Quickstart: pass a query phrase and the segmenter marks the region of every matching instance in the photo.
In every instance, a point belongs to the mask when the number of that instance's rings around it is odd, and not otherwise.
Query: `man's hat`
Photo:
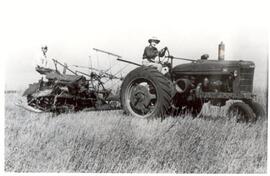
[[[46,49],[47,51],[48,47],[46,45],[42,45],[41,48],[42,49]]]
[[[152,37],[147,41],[150,43],[153,41],[157,43],[157,44],[161,41],[156,37]]]

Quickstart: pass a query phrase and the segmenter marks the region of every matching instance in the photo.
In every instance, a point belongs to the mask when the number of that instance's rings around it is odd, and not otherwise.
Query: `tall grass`
[[[11,172],[119,172],[123,173],[130,172],[143,173],[141,172],[192,173],[266,173],[267,157],[267,119],[262,119],[254,124],[241,124],[219,118],[210,119],[198,118],[194,119],[187,115],[174,118],[170,117],[161,122],[160,120],[153,120],[149,121],[129,116],[122,115],[122,111],[92,112],[81,112],[73,114],[63,114],[53,118],[51,114],[36,114],[28,112],[13,105],[16,96],[9,94],[6,97],[5,134],[5,170]]]

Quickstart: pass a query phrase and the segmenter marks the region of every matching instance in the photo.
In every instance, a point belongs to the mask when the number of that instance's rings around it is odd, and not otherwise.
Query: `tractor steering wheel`
[[[161,58],[163,58],[162,61],[159,59],[159,63],[163,65],[165,62],[169,62],[170,57],[170,53],[168,47],[165,52],[165,55]]]
[[[168,47],[165,53],[164,57],[167,58],[167,62],[169,62],[170,57],[170,53]]]

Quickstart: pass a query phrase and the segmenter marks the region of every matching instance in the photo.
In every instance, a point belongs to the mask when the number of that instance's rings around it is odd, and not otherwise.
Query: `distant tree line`
[[[5,90],[5,94],[11,94],[19,92],[16,90]]]

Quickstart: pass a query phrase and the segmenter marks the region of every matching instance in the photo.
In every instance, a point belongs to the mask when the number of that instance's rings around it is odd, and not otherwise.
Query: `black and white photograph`
[[[269,11],[267,1],[243,0],[236,1],[192,0],[147,0],[143,1],[137,0],[75,0],[27,0],[21,1],[3,1],[0,6],[3,25],[2,49],[4,53],[1,62],[1,135],[2,174],[12,174],[87,173],[156,174],[160,173],[171,174],[267,174],[268,138],[268,88],[269,44]]]

